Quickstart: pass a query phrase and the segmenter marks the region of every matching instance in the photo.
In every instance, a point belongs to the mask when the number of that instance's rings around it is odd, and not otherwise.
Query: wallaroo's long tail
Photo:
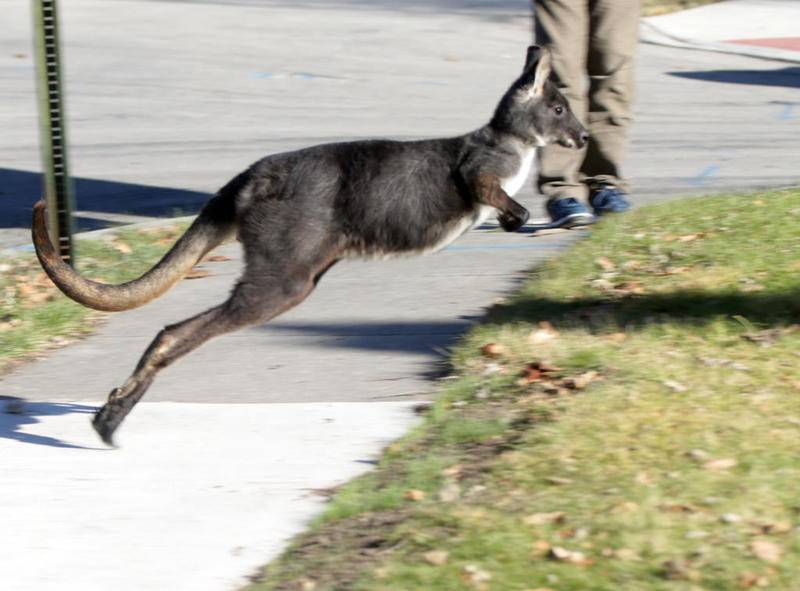
[[[234,229],[232,206],[223,202],[230,200],[222,195],[218,195],[210,201],[187,231],[157,264],[137,279],[118,285],[103,284],[85,278],[61,259],[49,238],[46,225],[46,206],[43,200],[37,202],[33,209],[32,237],[38,258],[47,275],[66,296],[87,307],[105,311],[121,311],[138,307],[163,294],[183,277],[205,254],[233,235]]]

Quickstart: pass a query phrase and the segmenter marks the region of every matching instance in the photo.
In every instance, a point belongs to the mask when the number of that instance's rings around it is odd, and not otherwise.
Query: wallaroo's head
[[[548,79],[551,71],[551,56],[548,50],[535,46],[530,46],[527,51],[526,60],[522,75],[515,81],[500,101],[490,125],[498,131],[510,133],[538,146],[554,143],[571,148],[582,148],[588,139],[588,133],[572,112],[565,98],[553,82]]]

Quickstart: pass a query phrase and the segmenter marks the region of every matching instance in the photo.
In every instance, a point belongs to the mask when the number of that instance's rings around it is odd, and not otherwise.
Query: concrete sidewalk
[[[669,46],[742,55],[767,59],[800,63],[800,2],[793,0],[725,0],[721,2],[660,16],[642,19],[641,39],[645,42]]]
[[[27,413],[1,416],[0,453],[6,502],[0,514],[0,554],[18,567],[3,569],[3,587],[16,590],[185,589],[234,589],[320,510],[320,501],[307,489],[333,487],[367,468],[381,446],[414,422],[408,406],[431,396],[447,349],[495,299],[516,288],[526,269],[568,246],[577,232],[537,238],[502,233],[487,224],[435,256],[384,262],[351,262],[334,267],[308,301],[270,324],[217,339],[165,372],[119,432],[120,450],[99,450],[87,416],[127,375],[158,328],[222,301],[242,264],[235,244],[220,250],[232,260],[206,264],[210,277],[181,283],[163,298],[138,310],[112,315],[96,335],[19,369],[0,382],[0,394],[32,400]],[[518,72],[531,34],[527,0],[476,4],[468,1],[190,2],[74,0],[63,5],[73,171],[93,192],[95,213],[114,213],[118,197],[149,215],[150,198],[170,188],[164,207],[189,205],[263,154],[320,142],[371,136],[426,137],[461,133],[485,123],[501,93]],[[639,100],[628,170],[636,188],[634,200],[644,203],[684,194],[797,184],[795,113],[797,78],[782,62],[642,45],[637,73]],[[0,199],[27,208],[29,174],[38,168],[35,110],[27,5],[0,0],[7,34],[0,38],[0,192]],[[542,204],[528,187],[521,199],[539,216]],[[10,223],[1,232],[28,232]],[[15,190],[2,180],[22,179]]]

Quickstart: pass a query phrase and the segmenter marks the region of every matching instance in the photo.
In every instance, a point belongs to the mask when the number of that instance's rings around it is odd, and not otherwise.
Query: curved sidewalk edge
[[[786,50],[778,48],[728,42],[721,42],[703,41],[681,38],[668,33],[647,20],[642,20],[640,24],[640,41],[649,44],[703,51],[741,55],[755,58],[794,63],[800,63],[800,51]]]

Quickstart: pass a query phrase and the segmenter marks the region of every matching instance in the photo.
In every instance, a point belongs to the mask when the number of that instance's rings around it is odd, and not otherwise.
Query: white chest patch
[[[508,195],[513,197],[522,187],[527,180],[530,172],[535,155],[535,148],[530,148],[522,157],[520,166],[516,174],[501,181],[501,186]]]

